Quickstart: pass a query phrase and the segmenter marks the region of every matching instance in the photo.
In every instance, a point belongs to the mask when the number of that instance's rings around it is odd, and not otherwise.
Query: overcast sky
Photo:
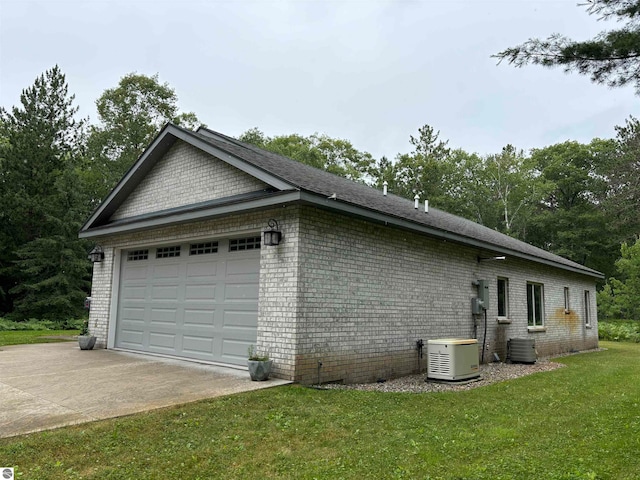
[[[559,32],[575,39],[587,39],[603,29],[616,27],[615,23],[597,21],[573,0],[441,0],[339,0],[237,1],[155,0],[0,0],[0,104],[6,108],[18,104],[21,90],[31,85],[36,77],[57,63],[64,73],[82,115],[97,123],[95,100],[128,72],[156,75],[176,90],[181,111],[192,111],[210,128],[235,137],[253,126],[270,135],[317,132],[350,140],[356,148],[372,153],[376,158],[410,152],[409,138],[424,124],[432,125],[451,146],[482,154],[497,153],[508,142],[526,150],[568,140],[588,142],[595,137],[610,138],[629,115],[640,116],[640,104],[631,87],[613,90],[592,84],[586,77],[533,66],[517,69],[489,57],[494,53],[532,38]]]

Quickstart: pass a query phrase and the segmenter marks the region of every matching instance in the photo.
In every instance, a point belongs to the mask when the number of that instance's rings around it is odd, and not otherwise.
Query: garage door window
[[[144,249],[146,250],[133,250],[128,252],[127,255],[127,261],[132,261],[147,260],[148,258],[148,249]]]
[[[231,239],[229,242],[229,252],[239,251],[252,250],[260,249],[261,239],[260,235],[255,237],[251,237],[235,239]]]
[[[203,242],[205,243],[190,244],[190,250],[189,255],[199,255],[217,253],[218,251],[218,242]]]
[[[156,258],[164,258],[179,257],[180,255],[180,246],[172,246],[168,247],[165,247],[156,249]]]

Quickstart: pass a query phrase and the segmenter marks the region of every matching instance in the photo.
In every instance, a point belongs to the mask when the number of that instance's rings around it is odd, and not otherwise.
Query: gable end
[[[242,194],[268,189],[267,184],[190,145],[179,139],[156,164],[111,217],[112,221],[145,214]]]

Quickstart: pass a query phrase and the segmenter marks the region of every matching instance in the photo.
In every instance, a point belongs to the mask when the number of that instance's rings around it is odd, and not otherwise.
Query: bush
[[[631,246],[624,242],[621,247],[621,256],[615,263],[617,272],[616,277],[609,278],[606,285],[597,295],[598,313],[602,319],[614,319],[619,318],[640,319],[640,239]]]
[[[56,321],[29,319],[28,321],[20,322],[11,321],[6,319],[0,318],[0,331],[32,331],[36,330],[40,331],[57,330],[76,330],[80,328],[84,319],[70,319],[62,321]]]
[[[598,327],[599,339],[620,342],[629,342],[640,343],[640,321],[598,321]]]

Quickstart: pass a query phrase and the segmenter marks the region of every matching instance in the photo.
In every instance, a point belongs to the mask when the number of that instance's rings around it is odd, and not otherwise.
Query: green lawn
[[[143,479],[166,478],[195,479],[268,479],[272,478],[365,479],[399,478],[414,479],[640,479],[640,344],[602,342],[609,350],[561,358],[569,367],[463,392],[404,394],[311,389],[298,386],[288,386],[214,399],[114,420],[103,421],[9,439],[0,440],[0,466],[15,466],[21,479]]]
[[[0,346],[23,344],[48,343],[64,341],[69,341],[69,339],[64,337],[78,336],[80,330],[25,330],[23,331],[0,331]],[[53,337],[61,337],[59,338],[51,338]]]

